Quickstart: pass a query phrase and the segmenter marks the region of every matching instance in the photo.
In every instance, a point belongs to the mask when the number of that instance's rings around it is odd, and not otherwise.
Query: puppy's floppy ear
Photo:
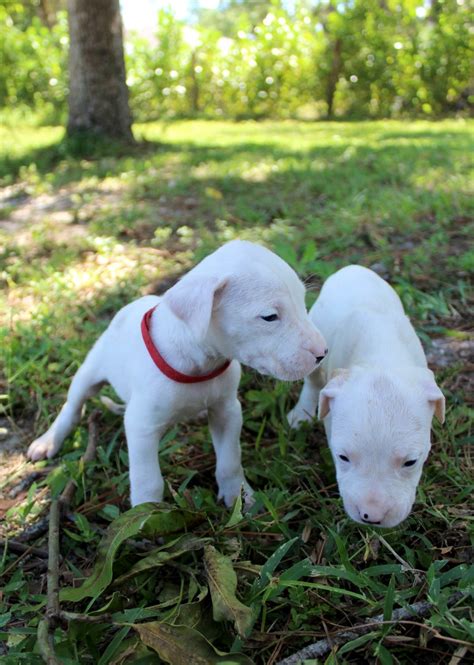
[[[326,417],[330,410],[330,404],[332,399],[334,399],[349,376],[349,369],[335,369],[332,373],[329,381],[320,393],[319,397],[318,418],[322,420]]]
[[[443,424],[445,420],[445,398],[443,394],[435,382],[428,387],[427,395],[429,403],[434,406],[434,414],[440,423]]]
[[[421,376],[422,394],[427,398],[429,403],[434,409],[434,414],[440,423],[444,423],[445,417],[445,397],[436,383],[434,374],[430,369],[423,368]]]
[[[214,302],[217,295],[226,285],[227,279],[223,277],[218,277],[211,275],[190,275],[184,277],[174,286],[165,293],[164,300],[175,315],[186,323],[196,337],[200,339],[204,338],[209,328]]]

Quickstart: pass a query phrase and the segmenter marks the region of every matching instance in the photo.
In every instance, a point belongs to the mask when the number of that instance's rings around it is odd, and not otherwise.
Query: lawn
[[[135,126],[136,148],[94,143],[84,147],[64,140],[61,127],[0,127],[0,195],[1,327],[0,498],[1,531],[0,660],[6,663],[40,663],[36,627],[46,608],[47,521],[51,497],[58,497],[71,477],[78,487],[61,523],[60,576],[62,618],[55,631],[54,646],[59,663],[161,663],[171,649],[174,663],[251,663],[273,665],[310,643],[326,638],[337,640],[320,663],[461,663],[474,636],[470,594],[473,590],[472,521],[473,474],[469,445],[472,441],[473,298],[469,280],[473,270],[472,123],[455,120],[438,122],[177,122]],[[434,424],[433,445],[411,517],[397,528],[383,531],[355,524],[345,515],[337,491],[333,466],[320,422],[291,432],[284,417],[296,400],[299,385],[274,382],[245,370],[239,394],[244,408],[243,459],[249,482],[258,490],[256,506],[245,516],[216,504],[212,445],[203,421],[173,428],[161,443],[162,472],[167,482],[165,504],[129,511],[126,445],[121,420],[96,399],[86,406],[89,415],[93,410],[100,444],[94,462],[79,462],[89,439],[86,416],[55,461],[32,464],[23,456],[29,441],[52,421],[87,350],[118,308],[141,294],[164,291],[190,266],[222,243],[237,236],[265,243],[291,264],[308,284],[308,306],[314,302],[323,279],[348,262],[372,266],[396,287],[426,349],[447,400],[446,425]],[[393,612],[422,601],[431,603],[424,615],[391,624]],[[386,623],[371,626],[336,645],[339,633],[383,613]]]

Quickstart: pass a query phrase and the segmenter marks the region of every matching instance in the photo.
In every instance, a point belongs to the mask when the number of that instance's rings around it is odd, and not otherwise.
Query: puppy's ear
[[[430,404],[434,406],[434,414],[440,423],[443,424],[445,420],[445,398],[443,394],[437,385],[433,381],[433,384],[429,386],[428,391],[428,400]]]
[[[436,380],[433,372],[429,369],[423,368],[421,371],[421,380],[423,395],[427,397],[429,404],[434,408],[434,414],[440,423],[444,423],[445,417],[445,397],[436,383]]]
[[[208,331],[215,299],[226,284],[226,278],[220,278],[210,275],[190,275],[185,277],[165,293],[164,300],[176,316],[188,325],[195,336],[199,339],[203,339]]]
[[[349,370],[345,369],[337,369],[332,372],[330,380],[319,394],[318,418],[322,420],[326,417],[330,410],[331,401],[336,397],[342,386],[347,380],[349,376]]]

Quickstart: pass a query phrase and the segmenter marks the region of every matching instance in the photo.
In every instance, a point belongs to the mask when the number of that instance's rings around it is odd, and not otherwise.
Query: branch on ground
[[[82,615],[71,615],[61,612],[59,601],[59,562],[60,558],[59,537],[61,512],[71,504],[77,485],[74,480],[70,480],[67,484],[59,499],[53,499],[50,506],[48,544],[47,600],[47,608],[44,616],[39,622],[37,632],[38,646],[44,661],[48,665],[61,665],[54,651],[54,631],[59,621],[72,618],[86,621]],[[90,414],[88,421],[88,444],[82,458],[84,465],[95,458],[98,438],[97,421],[100,412],[96,410]]]
[[[435,605],[427,601],[422,601],[404,608],[400,608],[393,611],[392,618],[389,622],[384,620],[384,615],[380,614],[368,620],[365,623],[356,625],[347,630],[340,632],[330,639],[323,639],[311,644],[288,657],[278,662],[277,665],[298,665],[306,660],[320,657],[331,651],[336,646],[340,646],[348,642],[372,631],[377,625],[396,624],[409,619],[427,617]],[[466,595],[461,592],[455,592],[448,600],[448,606],[453,605]]]

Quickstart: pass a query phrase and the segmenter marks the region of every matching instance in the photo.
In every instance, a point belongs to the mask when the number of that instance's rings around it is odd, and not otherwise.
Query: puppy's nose
[[[363,516],[362,514],[362,521],[369,524],[377,524],[375,525],[382,523],[379,521],[373,521],[369,519],[369,516],[366,512]]]
[[[323,354],[323,355],[316,356],[316,363],[319,364],[322,362],[328,353],[328,348],[325,348]]]
[[[384,507],[371,506],[366,508],[359,508],[359,514],[361,519],[364,523],[377,525],[381,523],[387,511]]]

